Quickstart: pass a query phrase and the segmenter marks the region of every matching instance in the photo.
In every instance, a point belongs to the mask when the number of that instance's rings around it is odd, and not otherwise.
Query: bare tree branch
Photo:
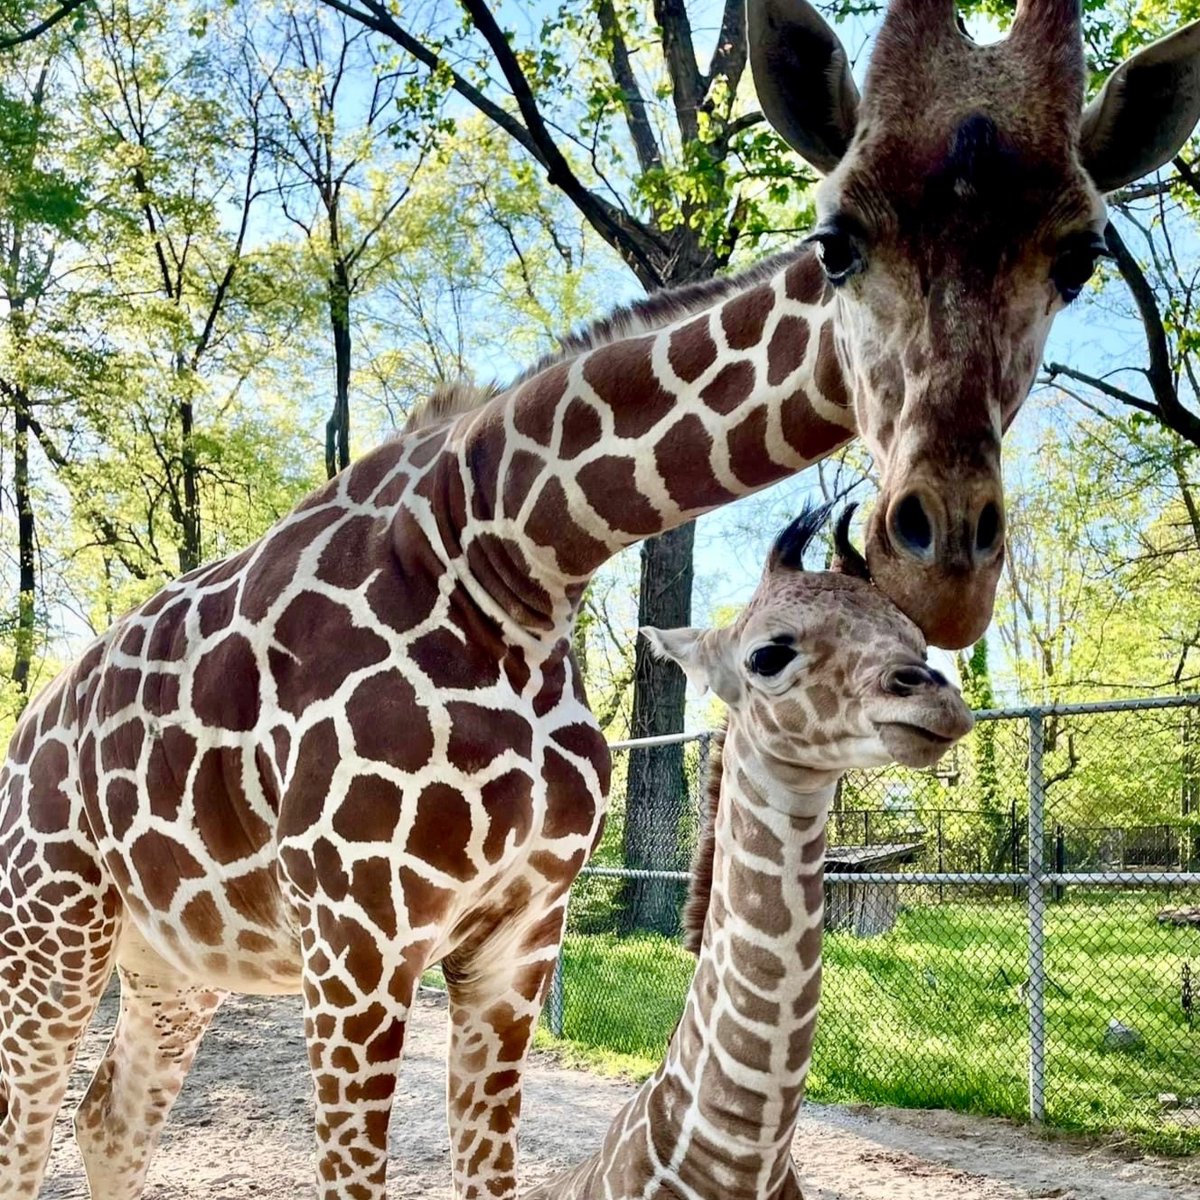
[[[359,5],[342,0],[322,0],[328,5],[390,38],[430,70],[445,73],[453,89],[521,145],[546,171],[548,181],[572,201],[592,227],[624,258],[647,288],[661,287],[665,279],[657,263],[660,251],[650,231],[588,188],[575,175],[546,127],[528,82],[510,44],[486,6],[474,0],[461,1],[501,65],[525,124],[486,96],[422,42],[402,27],[381,0],[359,0]]]
[[[135,560],[130,558],[121,548],[123,542],[129,539],[123,538],[110,518],[93,505],[85,503],[84,507],[88,516],[95,524],[104,539],[103,544],[113,550],[124,566],[135,579],[144,580],[148,578],[148,572]],[[72,465],[37,419],[31,413],[28,418],[28,427],[35,436],[47,458],[69,482],[72,477]]]
[[[16,35],[0,38],[0,51],[7,50],[36,39],[60,23],[89,0],[66,0],[60,7],[39,23]]]
[[[690,24],[684,0],[654,0],[653,9],[656,21],[662,31],[662,42],[668,70],[672,81],[672,95],[679,129],[685,143],[698,138],[698,110],[702,99],[704,83],[697,65]]]
[[[1155,414],[1165,425],[1200,447],[1200,417],[1186,409],[1179,399],[1171,363],[1167,336],[1152,285],[1110,221],[1105,234],[1107,244],[1132,295],[1144,328],[1150,360],[1146,373],[1155,399]]]
[[[744,0],[726,0],[721,26],[707,75],[702,83],[706,94],[715,79],[724,76],[729,82],[730,89],[736,92],[747,58],[746,23],[746,8]]]
[[[574,173],[547,128],[528,80],[508,40],[487,4],[477,0],[459,0],[495,56],[520,110],[527,131],[539,148],[549,183],[563,192],[606,239],[629,261],[645,285],[652,288],[662,286],[664,280],[657,266],[646,252],[647,231],[618,210],[587,189]]]
[[[1196,194],[1200,196],[1200,178],[1197,174],[1192,164],[1188,163],[1182,156],[1178,156],[1173,160],[1173,164],[1179,172],[1180,179],[1190,187]]]
[[[1063,364],[1052,362],[1045,366],[1046,376],[1041,382],[1054,386],[1058,376],[1062,375],[1092,388],[1127,406],[1157,416],[1157,407],[1152,403],[1144,400],[1125,390],[1112,385],[1102,378],[1085,373]]]
[[[621,90],[626,121],[642,172],[662,168],[662,158],[646,111],[645,102],[635,76],[619,22],[611,0],[599,0],[597,14],[610,50],[610,64],[614,78]]]

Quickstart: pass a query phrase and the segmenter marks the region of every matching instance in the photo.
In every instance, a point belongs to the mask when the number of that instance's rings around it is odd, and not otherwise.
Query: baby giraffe
[[[677,662],[697,686],[710,687],[729,706],[726,732],[710,763],[708,822],[697,854],[686,918],[700,960],[664,1063],[615,1118],[599,1153],[563,1176],[534,1188],[526,1200],[802,1200],[791,1147],[810,1059],[820,989],[825,825],[837,780],[844,771],[891,763],[928,767],[972,727],[972,717],[956,689],[926,663],[926,645],[918,628],[869,583],[864,562],[848,540],[849,512],[838,521],[834,570],[805,572],[801,556],[829,514],[827,507],[807,510],[780,534],[754,596],[737,622],[725,630],[643,630],[656,652]]]

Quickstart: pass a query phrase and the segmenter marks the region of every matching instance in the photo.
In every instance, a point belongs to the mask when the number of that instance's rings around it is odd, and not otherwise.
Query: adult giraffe
[[[425,964],[442,960],[451,996],[449,1121],[457,1196],[512,1200],[522,1067],[561,935],[568,887],[597,839],[608,788],[608,752],[580,693],[567,635],[587,578],[618,549],[786,476],[845,441],[857,426],[875,454],[883,489],[866,547],[876,581],[937,644],[958,646],[980,634],[989,616],[1004,543],[998,436],[1027,392],[1051,319],[1091,273],[1104,220],[1101,193],[1166,161],[1191,130],[1200,104],[1195,27],[1136,56],[1082,117],[1081,41],[1073,2],[1029,0],[1004,46],[977,48],[957,32],[951,0],[896,0],[884,22],[861,103],[835,36],[802,0],[762,0],[750,6],[750,47],[761,100],[776,127],[826,176],[812,244],[737,278],[653,298],[571,340],[558,355],[494,396],[449,395],[402,437],[358,461],[242,553],[189,574],[116,623],[30,705],[14,736],[0,790],[0,1198],[35,1196],[74,1050],[114,963],[122,976],[122,1010],[112,1042],[75,1119],[95,1200],[136,1198],[158,1135],[204,1030],[226,991],[302,991],[316,1098],[319,1192],[328,1200],[383,1198],[387,1127],[411,996]]]

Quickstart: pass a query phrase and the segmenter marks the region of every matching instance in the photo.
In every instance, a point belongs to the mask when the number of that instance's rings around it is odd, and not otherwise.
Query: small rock
[[[1126,1050],[1140,1048],[1144,1043],[1144,1038],[1138,1030],[1114,1018],[1109,1021],[1103,1040],[1103,1045],[1108,1049],[1121,1049]]]
[[[1180,1107],[1180,1100],[1177,1094],[1171,1093],[1160,1093],[1157,1098],[1160,1109],[1176,1109]]]

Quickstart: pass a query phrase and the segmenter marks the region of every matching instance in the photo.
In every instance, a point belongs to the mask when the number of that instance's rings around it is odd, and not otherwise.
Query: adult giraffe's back
[[[76,1118],[93,1197],[136,1198],[160,1128],[223,991],[302,991],[316,1092],[320,1190],[326,1199],[383,1197],[387,1125],[411,996],[425,964],[442,959],[451,996],[450,1125],[457,1195],[513,1200],[521,1071],[561,934],[567,890],[598,836],[607,792],[608,752],[582,697],[568,651],[574,609],[590,575],[618,549],[788,475],[861,431],[877,459],[884,491],[866,545],[876,582],[939,644],[962,645],[985,627],[1004,549],[998,434],[1027,393],[1050,320],[1091,270],[1104,220],[1100,193],[1166,160],[1192,129],[1199,104],[1196,27],[1144,53],[1081,121],[1082,59],[1073,4],[1030,0],[1005,47],[976,48],[955,30],[950,0],[897,0],[882,31],[861,103],[835,37],[803,2],[752,4],[749,45],[764,109],[822,171],[816,244],[738,278],[655,298],[591,332],[506,390],[458,413],[456,404],[355,464],[238,556],[191,573],[115,624],[28,709],[15,735],[0,789],[0,1198],[35,1196],[74,1050],[114,962],[122,974],[122,1013],[113,1041]]]

